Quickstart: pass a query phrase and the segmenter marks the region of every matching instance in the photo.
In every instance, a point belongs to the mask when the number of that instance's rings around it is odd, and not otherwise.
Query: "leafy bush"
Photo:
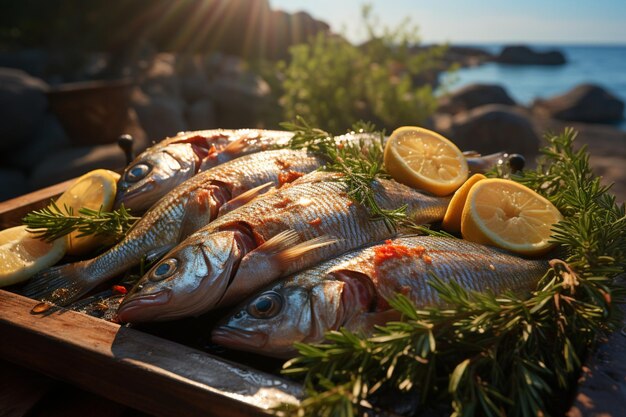
[[[432,90],[437,71],[444,70],[441,59],[446,47],[418,48],[419,41],[415,26],[407,19],[393,30],[383,27],[380,33],[376,30],[378,26],[371,14],[371,8],[366,5],[363,9],[363,24],[369,38],[362,46],[354,46],[341,37],[324,33],[319,34],[307,43],[294,46],[290,49],[291,59],[284,69],[281,101],[286,119],[294,119],[296,115],[301,115],[310,123],[332,133],[342,133],[357,120],[369,120],[382,127],[394,128],[400,125],[424,123],[437,107]]]

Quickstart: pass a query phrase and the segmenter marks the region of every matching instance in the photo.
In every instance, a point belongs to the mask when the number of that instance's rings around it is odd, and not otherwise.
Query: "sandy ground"
[[[559,132],[569,125],[579,132],[576,141],[577,146],[587,145],[590,156],[590,163],[595,173],[602,178],[602,183],[606,185],[613,184],[612,191],[616,196],[618,202],[622,203],[626,202],[626,133],[611,126],[556,121],[552,119],[544,119],[535,117],[534,120],[537,132]]]

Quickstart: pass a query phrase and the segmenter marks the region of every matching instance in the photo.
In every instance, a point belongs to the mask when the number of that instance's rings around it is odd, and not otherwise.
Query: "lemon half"
[[[430,130],[414,126],[405,126],[397,129],[392,133],[385,147],[384,156],[385,168],[394,179],[412,187],[418,188],[439,196],[449,195],[461,186],[468,176],[468,166],[465,158],[457,146],[449,140],[437,133]]]
[[[65,207],[72,208],[74,215],[78,215],[79,208],[87,208],[95,210],[102,208],[103,211],[109,211],[113,208],[117,187],[117,182],[120,176],[115,172],[103,169],[98,169],[89,172],[76,180],[55,202],[58,208],[65,213]],[[82,255],[92,250],[105,243],[102,236],[93,235],[78,237],[80,233],[76,231],[68,234],[68,248],[67,253],[73,255]]]
[[[17,283],[26,280],[36,273],[44,269],[53,265],[63,257],[66,251],[67,243],[66,239],[60,238],[50,243],[36,238],[28,231],[26,226],[18,226],[0,231],[0,287]]]
[[[552,226],[563,218],[557,208],[548,200],[529,188],[510,180],[500,179],[485,179],[478,182],[470,189],[462,215],[461,228],[463,239],[500,247],[521,254],[530,256],[543,254],[551,249],[555,245],[550,242]]]

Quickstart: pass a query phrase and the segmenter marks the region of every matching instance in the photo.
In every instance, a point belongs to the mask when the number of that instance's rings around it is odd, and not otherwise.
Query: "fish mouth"
[[[244,347],[261,347],[265,345],[267,341],[267,335],[259,332],[255,332],[232,327],[227,325],[223,325],[216,328],[212,331],[211,338],[213,342],[225,346],[229,346],[240,349]]]
[[[135,322],[151,320],[155,319],[156,316],[153,311],[152,307],[164,305],[168,303],[172,297],[172,291],[169,289],[165,289],[151,294],[134,297],[123,301],[118,308],[117,317],[120,322]]]
[[[153,192],[155,188],[155,180],[149,179],[140,184],[137,183],[126,186],[120,188],[116,196],[113,208],[118,209],[123,203],[126,208],[130,208],[136,210],[142,210],[148,207],[144,207],[147,194]]]

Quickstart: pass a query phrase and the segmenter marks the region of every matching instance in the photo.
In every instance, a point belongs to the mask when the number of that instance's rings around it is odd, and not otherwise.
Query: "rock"
[[[70,146],[70,140],[57,118],[51,114],[47,114],[45,117],[38,130],[33,136],[32,140],[26,141],[22,146],[11,153],[10,158],[5,158],[7,164],[18,168],[25,172],[29,172],[37,165],[47,157],[50,153]]]
[[[20,70],[4,68],[0,68],[0,151],[7,151],[31,137],[38,129],[44,118],[47,106],[47,99],[45,94],[48,89],[47,84],[41,80],[30,76],[26,73]]]
[[[621,121],[624,116],[624,102],[606,90],[599,86],[591,84],[582,84],[563,94],[547,99],[538,99],[534,101],[532,108],[537,113],[561,120],[597,123]]]
[[[181,98],[179,79],[176,70],[176,55],[169,53],[159,53],[154,58],[152,62],[140,81],[140,86],[143,92],[152,97]]]
[[[216,122],[215,107],[211,99],[205,98],[195,102],[188,107],[186,114],[187,126],[189,130],[204,130],[218,127]]]
[[[125,157],[121,149],[115,144],[81,147],[72,147],[58,151],[49,155],[36,166],[30,178],[29,182],[32,189],[37,189],[61,182],[81,175],[91,170],[101,168],[105,169],[118,170],[125,166]]]
[[[229,128],[236,128],[255,127],[263,123],[263,113],[266,109],[270,96],[270,87],[263,79],[256,75],[248,72],[237,77],[222,76],[214,79],[211,85],[211,92],[210,96],[215,106],[217,119],[220,127]]]
[[[520,45],[518,46],[506,46],[494,60],[499,63],[517,65],[562,65],[566,63],[565,56],[560,51],[554,50],[543,52],[534,51],[526,46]]]
[[[15,170],[0,169],[0,184],[3,184],[0,188],[0,201],[7,200],[19,196],[28,192],[29,188],[25,175],[21,171]]]
[[[492,104],[515,105],[514,101],[508,94],[504,88],[498,85],[484,84],[470,84],[455,91],[443,97],[439,100],[438,111],[445,113],[456,114],[462,111],[470,110],[483,105]]]
[[[132,95],[132,105],[136,112],[149,141],[159,141],[169,136],[172,136],[181,131],[188,130],[184,115],[184,103],[180,99],[164,97],[150,97],[136,89]]]
[[[467,112],[460,113],[452,118],[448,131],[443,133],[456,143],[461,150],[474,150],[486,154],[502,151],[521,154],[528,158],[537,154],[540,143],[540,138],[534,130],[532,122],[525,114],[514,107],[496,104],[491,104],[475,108]]]
[[[180,92],[183,98],[187,103],[191,103],[204,97],[209,94],[209,84],[204,63],[203,57],[199,56],[180,56],[177,65],[177,71],[179,80]]]

